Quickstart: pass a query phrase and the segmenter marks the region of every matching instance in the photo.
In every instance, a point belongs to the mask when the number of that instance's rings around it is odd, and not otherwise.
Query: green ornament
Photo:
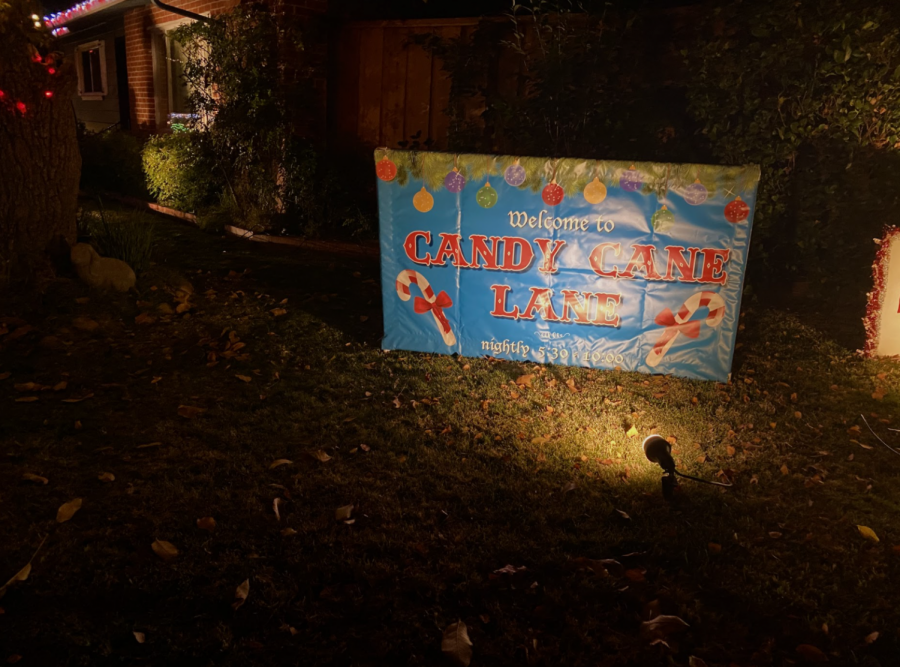
[[[665,232],[675,223],[675,217],[673,213],[667,209],[666,205],[663,205],[661,209],[654,213],[651,219],[652,226],[656,232]]]
[[[476,200],[479,205],[484,208],[491,208],[498,202],[498,194],[496,190],[492,188],[489,182],[486,182],[485,186],[480,189],[476,194]]]

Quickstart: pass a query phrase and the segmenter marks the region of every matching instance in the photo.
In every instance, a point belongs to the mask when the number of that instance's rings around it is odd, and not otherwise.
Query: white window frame
[[[104,40],[96,40],[91,42],[78,45],[75,50],[75,56],[78,84],[78,94],[84,100],[102,100],[108,94],[106,57]],[[84,76],[82,60],[82,53],[96,48],[99,49],[101,91],[84,92]]]
[[[171,108],[173,97],[173,90],[172,69],[169,61],[170,45],[170,33],[181,26],[195,21],[185,17],[155,25],[153,29],[156,37],[153,41],[154,46],[152,50],[154,78],[155,97],[161,95],[158,87],[164,77],[166,86],[165,95],[167,114],[162,114],[159,104],[156,104],[156,120],[159,127],[170,124],[174,117],[179,117],[185,115],[172,112]],[[202,16],[210,16],[210,12],[201,12]]]

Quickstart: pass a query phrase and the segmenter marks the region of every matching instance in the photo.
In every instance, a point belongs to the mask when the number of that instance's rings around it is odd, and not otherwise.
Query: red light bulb
[[[20,101],[18,101],[15,106],[19,112],[23,114],[26,113],[27,108],[24,102]]]
[[[51,75],[55,74],[56,73],[56,69],[53,67],[49,67],[47,70],[47,72]]]
[[[44,92],[44,96],[49,99],[53,97],[53,92],[49,90],[48,90]]]

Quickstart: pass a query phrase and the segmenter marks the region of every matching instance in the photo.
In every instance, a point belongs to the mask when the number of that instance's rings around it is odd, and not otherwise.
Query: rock
[[[78,317],[73,319],[72,324],[76,329],[87,332],[95,331],[100,326],[97,322],[87,317]]]
[[[106,289],[113,289],[120,292],[125,292],[133,288],[136,280],[134,272],[129,265],[120,260],[100,257],[91,245],[83,243],[73,245],[71,252],[71,260],[80,279],[89,286]]]

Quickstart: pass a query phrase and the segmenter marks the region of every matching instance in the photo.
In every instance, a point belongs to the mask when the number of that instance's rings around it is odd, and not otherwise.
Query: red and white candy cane
[[[397,293],[401,300],[407,301],[411,298],[410,285],[414,284],[418,286],[425,298],[415,296],[414,303],[414,309],[416,313],[423,314],[430,311],[434,318],[439,331],[446,345],[452,346],[457,343],[449,322],[442,309],[452,307],[452,301],[444,290],[436,295],[425,277],[416,271],[412,270],[402,270],[396,278]]]
[[[701,320],[692,320],[693,315],[700,309],[705,307],[709,309],[705,321],[708,327],[717,327],[722,321],[725,311],[725,302],[718,293],[706,291],[701,291],[695,293],[685,301],[676,314],[666,308],[655,318],[655,322],[666,327],[649,353],[646,362],[650,367],[656,367],[674,343],[679,334],[683,334],[690,338],[697,338],[700,332]]]

